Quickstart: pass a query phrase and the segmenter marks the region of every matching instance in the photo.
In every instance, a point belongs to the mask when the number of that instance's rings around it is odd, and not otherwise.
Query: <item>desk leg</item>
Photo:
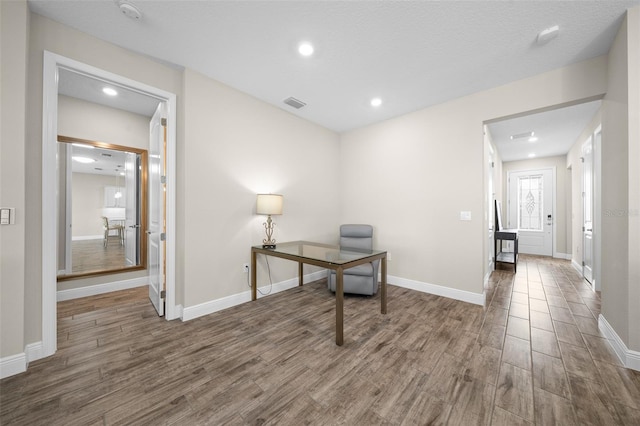
[[[343,345],[343,303],[344,299],[343,286],[343,270],[340,266],[336,271],[336,345],[341,346]]]
[[[299,282],[299,286],[303,286],[303,263],[301,262],[299,262],[298,268]]]
[[[257,285],[256,280],[257,276],[256,269],[256,258],[257,254],[256,252],[252,250],[251,255],[251,293],[252,301],[255,301],[257,298]]]
[[[386,256],[381,259],[381,314],[387,314],[387,258]]]

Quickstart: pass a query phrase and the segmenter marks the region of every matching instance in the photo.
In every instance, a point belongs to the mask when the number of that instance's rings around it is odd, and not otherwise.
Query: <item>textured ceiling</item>
[[[124,110],[149,117],[152,117],[156,110],[159,103],[158,99],[129,89],[112,84],[107,84],[100,80],[95,79],[86,75],[60,68],[58,90],[59,94],[103,105],[110,107]],[[118,93],[116,97],[109,96],[103,93],[104,87],[109,87],[115,89]]]
[[[113,43],[180,66],[188,67],[304,118],[339,132],[360,127],[465,95],[607,53],[627,7],[640,4],[640,0],[568,1],[330,1],[289,1],[285,2],[219,1],[131,0],[144,15],[141,21],[133,21],[122,14],[113,0],[29,0],[30,10]],[[560,25],[560,36],[541,47],[534,42],[539,31],[554,25]],[[315,54],[309,58],[302,58],[295,49],[302,39],[315,45]],[[296,110],[282,103],[289,95],[306,102],[306,107]],[[369,102],[376,95],[385,102],[378,108],[370,107]]]
[[[502,160],[506,162],[527,159],[532,152],[536,158],[563,155],[567,153],[601,106],[601,101],[595,101],[573,106],[492,123],[488,125],[493,141],[501,156]],[[529,142],[527,138],[509,139],[513,135],[519,135],[533,131],[538,139],[534,142]]]

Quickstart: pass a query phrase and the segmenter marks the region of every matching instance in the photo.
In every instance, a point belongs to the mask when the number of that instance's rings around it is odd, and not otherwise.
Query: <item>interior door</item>
[[[165,167],[166,127],[163,125],[166,121],[164,117],[164,105],[162,102],[158,107],[150,122],[150,146],[148,179],[149,191],[149,211],[147,237],[149,278],[149,298],[160,316],[164,316],[164,292],[165,288],[164,247],[165,194],[162,179]]]
[[[125,258],[126,266],[133,266],[139,264],[139,242],[138,240],[140,224],[139,210],[140,193],[139,184],[139,172],[140,162],[137,154],[129,152],[125,153],[125,174],[124,178],[126,191],[125,192],[125,240]]]
[[[63,237],[65,242],[64,249],[64,273],[71,274],[73,270],[72,259],[72,213],[73,209],[72,172],[72,148],[64,146],[60,148],[64,151],[64,160],[62,160],[62,155],[60,155],[60,160],[64,165],[59,172],[64,174],[64,193],[66,196],[66,200],[64,206],[64,235]],[[63,199],[61,196],[59,202],[61,204]]]
[[[583,257],[582,261],[583,267],[583,276],[589,283],[593,283],[593,206],[594,196],[593,167],[593,143],[592,138],[589,138],[582,147],[583,171],[583,194]]]
[[[519,253],[549,256],[553,256],[553,169],[541,169],[538,170],[514,171],[509,173],[508,186],[508,228],[519,229]]]

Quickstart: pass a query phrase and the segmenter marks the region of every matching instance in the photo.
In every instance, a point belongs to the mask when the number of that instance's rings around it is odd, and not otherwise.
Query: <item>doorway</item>
[[[175,189],[176,98],[175,94],[132,80],[50,52],[44,51],[43,82],[42,199],[42,357],[54,354],[57,346],[56,336],[57,332],[56,309],[57,244],[56,181],[56,159],[58,128],[58,111],[59,73],[64,69],[150,97],[166,107],[166,149],[163,191],[166,195],[166,210],[164,240],[166,251],[166,269],[164,270],[165,288],[166,320],[176,319],[179,315],[175,300]]]
[[[537,170],[509,171],[508,182],[507,202],[508,220],[507,227],[511,229],[517,229],[519,234],[519,252],[523,254],[532,254],[553,257],[554,228],[553,223],[555,215],[555,169],[541,169]]]

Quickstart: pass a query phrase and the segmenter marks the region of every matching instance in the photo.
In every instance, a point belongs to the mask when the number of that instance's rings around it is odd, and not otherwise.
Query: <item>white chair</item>
[[[124,243],[124,231],[123,226],[119,224],[115,225],[109,223],[109,219],[105,216],[102,217],[103,223],[103,229],[104,233],[103,242],[103,247],[107,247],[111,231],[115,231],[117,232],[115,236],[119,239],[121,245],[125,244]]]

